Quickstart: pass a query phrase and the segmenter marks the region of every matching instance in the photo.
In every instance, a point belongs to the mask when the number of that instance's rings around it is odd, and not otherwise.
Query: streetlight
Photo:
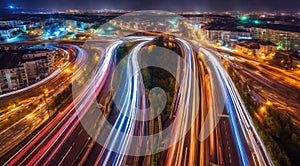
[[[64,70],[64,73],[70,73],[72,71],[68,68]]]

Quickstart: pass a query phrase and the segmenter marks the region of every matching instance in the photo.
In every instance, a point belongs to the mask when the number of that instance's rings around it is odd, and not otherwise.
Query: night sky
[[[256,11],[300,11],[300,0],[0,0],[0,4],[2,8],[11,5],[28,9],[44,8],[49,9],[118,9],[141,10],[165,10],[169,11],[178,10],[206,11],[218,10],[221,11],[230,10],[251,11],[255,10]]]

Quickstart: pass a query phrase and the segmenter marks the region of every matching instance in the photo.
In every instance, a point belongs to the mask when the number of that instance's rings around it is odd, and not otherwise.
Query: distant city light
[[[263,106],[259,109],[264,112],[265,110],[266,112],[266,107],[264,106]]]
[[[17,35],[16,37],[8,38],[5,40],[7,43],[8,41],[8,43],[21,41],[19,37],[18,39]]]
[[[169,22],[170,24],[175,25],[177,21],[175,20],[177,19],[172,18],[174,19],[170,19]]]
[[[269,106],[273,104],[269,101],[268,101],[265,103]]]
[[[241,16],[239,19],[242,21],[247,21],[249,18],[249,16]]]
[[[279,50],[283,49],[282,45],[280,44],[278,45],[277,46],[277,50]]]
[[[243,39],[248,40],[252,40],[253,39],[250,35],[249,37],[247,36],[238,36],[238,37],[239,40]]]
[[[55,35],[57,36],[61,33],[58,31],[54,32]]]
[[[63,71],[66,73],[70,73],[72,71],[68,68]]]
[[[227,58],[231,57],[227,54],[224,54],[225,59],[226,58]]]
[[[256,24],[261,24],[261,21],[259,20],[253,20],[253,23]]]
[[[108,25],[107,30],[111,31],[115,29],[113,28],[115,27],[109,26]]]
[[[232,49],[228,47],[222,46],[221,48],[228,51],[233,52],[233,50]]]

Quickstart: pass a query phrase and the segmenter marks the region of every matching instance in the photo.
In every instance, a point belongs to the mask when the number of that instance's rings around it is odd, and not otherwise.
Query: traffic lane
[[[62,164],[63,165],[74,165],[74,163],[80,163],[79,156],[83,156],[86,151],[87,151],[89,147],[87,146],[94,141],[95,141],[96,127],[95,129],[91,131],[91,128],[95,127],[95,123],[96,124],[100,121],[101,117],[99,113],[100,109],[96,107],[93,107],[96,109],[89,110],[85,115],[69,138],[68,138],[54,155],[54,157],[50,160],[49,164],[52,165],[58,165]],[[90,129],[85,128],[90,126]]]
[[[32,97],[36,97],[42,95],[45,89],[51,90],[55,90],[60,84],[66,80],[67,80],[68,77],[72,76],[72,74],[67,74],[60,74],[54,78],[31,89],[25,90],[18,94],[14,94],[9,96],[6,96],[2,98],[1,99],[0,107],[5,106],[10,103],[14,103],[13,102],[25,100]]]
[[[10,95],[6,96],[7,95],[1,96],[1,100],[0,107],[5,106],[11,102],[15,102],[17,98],[19,101],[23,100],[43,94],[44,90],[47,88],[51,89],[55,89],[58,85],[69,77],[72,76],[72,73],[64,72],[64,69],[75,65],[75,58],[80,55],[80,62],[85,62],[81,60],[84,54],[83,53],[81,49],[80,51],[80,48],[71,45],[65,47],[70,49],[68,50],[78,50],[76,51],[69,51],[71,55],[70,54],[71,58],[68,60],[72,63],[67,63],[69,64],[60,70],[57,70],[59,73],[53,76],[53,78],[48,79],[48,77],[44,78],[47,80],[41,80],[41,84],[39,81],[37,85],[19,92],[20,93],[14,93]],[[82,63],[78,63],[78,64],[83,65]]]
[[[293,111],[300,107],[297,97],[294,96],[299,94],[297,92],[300,90],[290,87],[289,88],[285,85],[283,85],[279,84],[272,80],[270,80],[270,77],[267,77],[254,73],[243,68],[235,67],[235,71],[236,70],[242,75],[249,79],[258,83],[263,86],[264,91],[266,91],[269,93],[264,92],[264,96],[268,95],[269,94],[275,94],[278,99],[276,101],[287,107],[291,108],[294,110],[286,109],[287,110],[291,110],[286,113],[287,117],[288,116],[292,119],[294,123],[300,124],[299,118],[296,117],[300,117],[300,115],[298,111]]]
[[[85,130],[83,126],[79,124],[74,131],[75,132],[72,132],[69,138],[63,145],[55,154],[48,164],[51,165],[73,165],[78,159],[81,154],[85,149],[90,140],[91,140],[88,134]],[[42,163],[45,161],[41,160],[41,164]]]
[[[246,62],[250,62],[250,64],[257,64],[257,67],[264,71],[272,71],[276,72],[276,76],[279,78],[290,79],[300,81],[299,76],[297,73],[289,71],[289,70],[279,68],[271,65],[263,61],[253,57],[247,56],[240,54],[235,53],[226,51],[225,50],[218,49],[220,52],[224,52],[231,55],[235,57],[235,60]]]
[[[47,106],[43,105],[38,106],[35,110],[18,121],[5,130],[0,134],[0,139],[1,151],[1,155],[3,155],[6,153],[15,146],[27,136],[35,130],[44,122],[49,118],[48,114],[45,108]]]
[[[57,116],[44,126],[44,128],[42,129],[31,139],[24,145],[23,143],[14,148],[13,151],[17,150],[17,152],[15,153],[10,153],[4,157],[8,159],[2,162],[6,162],[6,164],[16,165],[20,165],[24,163],[28,163],[38,152],[46,146],[48,142],[64,124],[65,123],[67,122],[74,112],[74,110],[70,110],[69,108],[72,104],[71,105],[67,105],[64,110],[64,111],[59,112]]]
[[[87,158],[86,162],[85,160],[85,165],[94,165],[95,161],[96,162],[98,155],[101,151],[103,147],[99,144],[96,142],[93,147]]]
[[[65,141],[69,139],[69,134],[70,136],[78,124],[79,122],[79,120],[77,116],[76,119],[75,119],[71,118],[70,124],[65,124],[68,126],[62,127],[65,129],[61,129],[59,132],[60,134],[55,136],[55,138],[53,137],[51,141],[54,144],[49,144],[48,142],[49,145],[45,151],[45,149],[37,154],[36,155],[33,160],[30,161],[30,163],[38,163],[44,161],[45,157],[49,157],[47,161],[50,161],[52,158],[59,150]],[[79,112],[83,115],[87,112],[84,110]],[[88,101],[87,105],[91,104],[93,101]],[[92,100],[89,98],[94,96],[93,95],[91,96],[90,94],[90,97],[85,97],[87,98],[90,100]],[[86,96],[86,90],[85,93],[83,95],[79,95],[82,96]],[[85,107],[88,108],[89,106]],[[78,97],[80,98],[82,97]],[[73,117],[75,118],[75,116]]]
[[[32,113],[29,114],[24,117],[29,117],[29,119],[28,123],[23,120],[25,122],[21,122],[22,119],[18,121],[8,128],[4,130],[6,130],[0,137],[5,138],[9,141],[4,142],[5,140],[6,139],[1,139],[5,144],[5,146],[10,151],[6,151],[2,150],[4,152],[0,155],[5,155],[3,154],[8,153],[15,147],[15,148],[19,149],[19,148],[15,146],[24,141],[25,140],[27,140],[26,137],[30,136],[34,131],[40,127],[43,123],[49,119],[49,115],[44,102],[43,102],[36,107],[39,108],[39,113],[35,113],[35,115],[32,115]],[[48,100],[47,98],[48,103],[49,103],[53,102],[54,98],[49,96],[54,96],[55,96],[60,93],[67,87],[69,86],[69,82],[65,82],[61,84],[60,84],[55,91],[49,91],[49,95]],[[33,99],[37,102],[40,102],[42,99],[41,95],[40,97]],[[33,103],[32,102],[25,105],[28,109],[28,107],[35,103]],[[9,114],[8,117],[15,116]],[[54,115],[57,112],[53,112]],[[0,144],[1,146],[1,142],[0,140]],[[45,105],[42,107],[40,106]],[[1,123],[5,123],[5,120],[4,122]],[[19,112],[14,112],[17,113]]]
[[[221,117],[218,125],[220,130],[221,140],[222,150],[224,165],[228,166],[235,165],[241,165],[241,163],[240,158],[236,149],[238,149],[237,148],[234,142],[235,142],[232,134],[230,123],[228,118],[225,118]]]
[[[252,77],[256,77],[257,80],[266,85],[270,87],[271,87],[274,85],[278,86],[275,89],[281,88],[279,89],[285,89],[286,93],[284,93],[284,95],[288,95],[290,97],[288,98],[293,97],[293,99],[300,99],[300,89],[292,85],[288,84],[285,83],[277,79],[277,78],[275,75],[277,74],[271,71],[265,71],[258,69],[258,71],[253,71],[244,66],[249,65],[253,66],[252,65],[252,64],[240,62],[236,62],[231,65],[240,70],[247,71],[249,75],[252,75]],[[255,67],[254,65],[253,67]]]

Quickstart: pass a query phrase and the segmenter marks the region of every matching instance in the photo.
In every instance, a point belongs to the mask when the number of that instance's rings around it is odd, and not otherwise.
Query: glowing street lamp
[[[64,70],[64,73],[70,73],[72,71],[68,68]]]
[[[49,92],[49,90],[48,89],[44,89],[44,93],[46,96]]]
[[[264,112],[265,110],[266,112],[266,107],[264,106],[263,105],[260,109],[260,111]]]

